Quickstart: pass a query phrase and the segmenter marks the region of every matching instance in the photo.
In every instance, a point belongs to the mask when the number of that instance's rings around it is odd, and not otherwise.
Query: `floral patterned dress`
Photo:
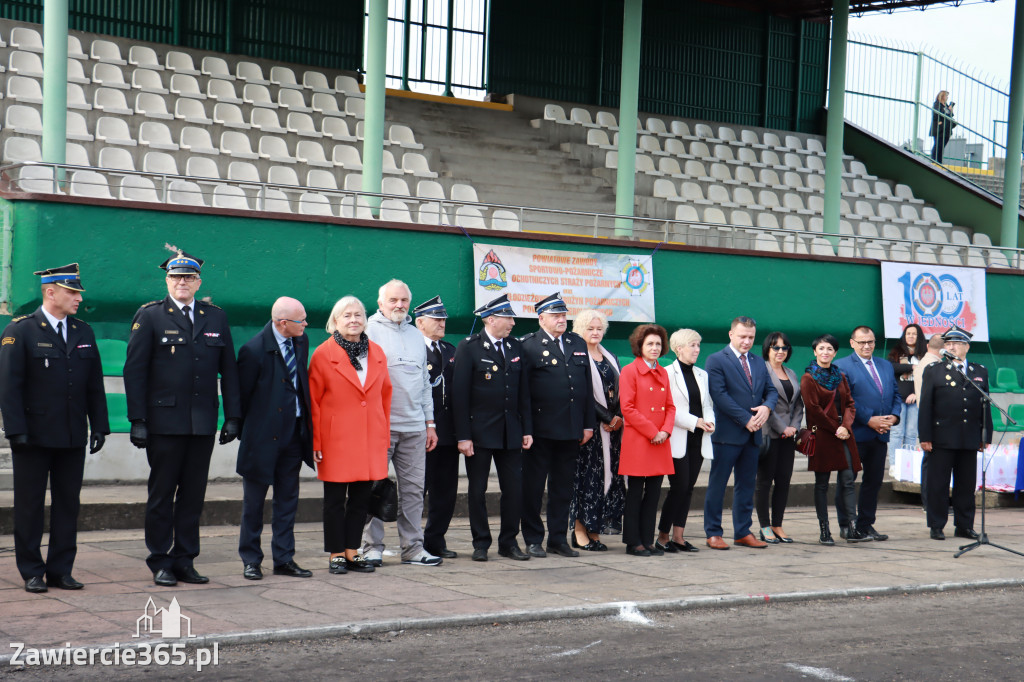
[[[570,526],[573,519],[579,519],[590,533],[601,533],[608,524],[620,527],[625,501],[624,477],[618,474],[622,429],[610,433],[610,457],[611,485],[605,494],[605,473],[604,454],[601,435],[599,431],[581,448],[577,463],[574,482],[574,489],[569,512]],[[607,424],[615,416],[621,417],[621,411],[619,407],[618,384],[619,373],[616,367],[603,357],[596,365],[600,375],[608,411],[598,404],[598,422]]]

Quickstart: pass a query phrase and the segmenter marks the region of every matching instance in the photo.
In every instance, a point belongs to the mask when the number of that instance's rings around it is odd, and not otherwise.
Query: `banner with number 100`
[[[985,270],[981,268],[967,268],[947,267],[930,264],[912,264],[883,262],[881,266],[885,338],[899,338],[905,326],[912,323],[920,324],[926,336],[943,332],[954,324],[972,333],[974,342],[989,340],[985,278]]]

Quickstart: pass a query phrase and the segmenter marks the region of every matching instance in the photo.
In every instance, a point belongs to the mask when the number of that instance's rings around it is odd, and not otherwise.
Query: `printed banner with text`
[[[592,308],[601,311],[610,321],[649,322],[655,320],[653,269],[649,258],[618,254],[547,250],[474,243],[475,307],[480,306],[505,293],[518,317],[536,317],[534,303],[556,292],[561,292],[569,310],[570,319],[583,310]]]
[[[913,323],[920,325],[927,336],[942,332],[955,324],[973,334],[973,341],[987,342],[989,338],[986,293],[985,270],[981,268],[944,267],[932,264],[914,264],[883,262],[881,266],[885,338],[900,338],[904,326]]]

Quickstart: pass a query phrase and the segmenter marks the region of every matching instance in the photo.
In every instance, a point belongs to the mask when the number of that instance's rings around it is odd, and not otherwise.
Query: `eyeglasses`
[[[284,318],[278,318],[278,321],[289,322],[302,326],[301,325],[307,324],[307,319],[299,320],[295,320]]]
[[[876,342],[873,338],[872,340],[860,341],[856,340],[852,340],[854,344],[856,344],[862,346],[868,346],[875,345]]]
[[[771,350],[775,352],[781,352],[790,350],[790,346],[771,346],[770,349]]]
[[[167,276],[168,278],[177,281],[192,283],[198,280],[200,276],[194,275],[184,275],[172,274]]]

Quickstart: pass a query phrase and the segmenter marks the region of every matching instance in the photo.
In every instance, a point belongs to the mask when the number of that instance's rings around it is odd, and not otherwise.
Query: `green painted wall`
[[[828,55],[828,24],[805,22],[694,0],[646,0],[644,6],[639,105],[641,111],[667,115],[814,133],[816,115],[825,102]],[[621,0],[547,2],[543,0],[492,0],[489,76],[491,91],[617,108],[620,77],[623,4]]]
[[[168,255],[163,246],[168,242],[206,260],[200,293],[227,310],[239,346],[266,323],[273,300],[280,295],[296,296],[306,304],[313,341],[325,339],[323,328],[332,303],[344,294],[355,293],[373,312],[378,286],[395,276],[411,284],[414,305],[439,293],[449,309],[448,337],[455,342],[472,328],[474,269],[471,240],[460,233],[420,231],[59,203],[14,201],[13,297],[14,313],[31,312],[38,304],[38,280],[30,273],[43,267],[80,261],[86,290],[81,316],[97,328],[101,337],[127,339],[131,317],[140,304],[167,295],[159,265]],[[759,336],[776,329],[787,332],[798,348],[792,361],[801,367],[810,361],[809,341],[826,330],[843,340],[858,323],[881,328],[881,281],[877,264],[694,252],[665,245],[653,256],[657,320],[671,331],[684,326],[697,329],[705,338],[704,355],[726,342],[729,321],[737,315],[750,315],[759,322]],[[1024,327],[1001,307],[1023,299],[1024,276],[991,273],[987,276],[992,344],[999,363],[1024,369]],[[480,241],[544,248],[649,254],[653,249],[564,243],[488,236]],[[626,340],[633,325],[614,323],[609,334],[611,350],[629,356]],[[515,331],[518,335],[536,329],[534,320],[520,320]],[[989,353],[985,344],[976,344],[975,353]]]
[[[859,127],[846,123],[844,135],[844,151],[863,161],[871,173],[886,178],[912,186],[915,195],[934,205],[945,220],[989,235],[993,244],[1000,244],[1002,202],[980,190],[976,190],[965,183],[954,182],[947,178],[944,172],[937,170],[917,157],[874,136]],[[1024,246],[1024,218],[1018,221],[1018,247]]]
[[[68,0],[69,29],[219,52],[227,52],[273,60],[340,69],[355,70],[362,66],[363,3],[351,0],[340,2],[319,2],[315,0],[147,0],[143,2],[129,2],[125,0]],[[1,0],[0,18],[42,24],[44,0]]]

